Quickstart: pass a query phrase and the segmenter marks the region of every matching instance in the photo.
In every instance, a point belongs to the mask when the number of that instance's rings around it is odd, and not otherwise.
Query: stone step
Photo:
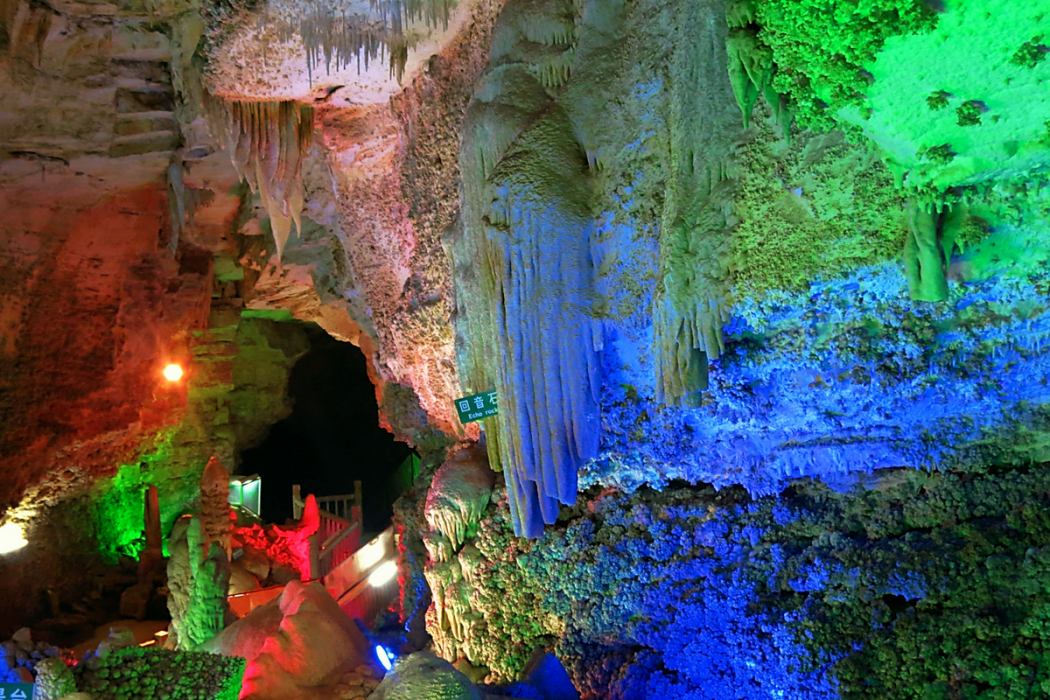
[[[170,59],[168,53],[152,50],[144,50],[112,57],[110,58],[110,66],[114,75],[120,77],[136,78],[151,83],[167,86],[171,84]]]
[[[110,54],[110,59],[114,61],[148,61],[166,63],[170,63],[171,59],[170,49],[161,47],[153,48],[138,48]]]
[[[135,155],[172,151],[178,146],[180,139],[178,132],[166,131],[155,131],[151,132],[115,137],[110,145],[109,156],[113,158]]]
[[[157,132],[178,132],[179,128],[173,113],[169,111],[147,111],[118,114],[114,129],[114,136],[124,136]]]
[[[118,114],[158,111],[173,111],[175,105],[173,91],[171,87],[163,85],[144,85],[136,87],[121,86],[117,88],[115,95],[115,106]]]

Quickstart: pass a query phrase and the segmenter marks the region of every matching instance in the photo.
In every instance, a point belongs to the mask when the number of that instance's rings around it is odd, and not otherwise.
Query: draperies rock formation
[[[501,419],[488,421],[489,461],[506,472],[517,531],[534,538],[557,517],[558,503],[575,503],[577,468],[597,454],[600,330],[593,317],[590,298],[596,267],[592,252],[590,213],[593,195],[584,148],[577,141],[567,112],[544,88],[544,82],[556,89],[565,79],[545,80],[549,57],[571,53],[574,29],[564,18],[575,14],[575,8],[563,2],[511,4],[504,10],[494,36],[490,67],[469,107],[461,164],[464,174],[464,229],[455,254],[464,266],[480,262],[480,271],[463,270],[456,289],[474,309],[464,313],[465,374],[473,392],[495,388],[499,394]]]
[[[489,421],[489,457],[506,471],[517,532],[536,538],[557,516],[558,503],[575,503],[577,469],[598,456],[602,353],[608,332],[637,331],[638,320],[649,315],[658,402],[696,406],[707,383],[708,364],[724,350],[722,327],[729,318],[727,308],[732,185],[731,152],[742,135],[727,72],[722,8],[701,5],[684,7],[674,43],[662,39],[644,60],[667,89],[651,91],[649,103],[630,106],[624,92],[651,87],[606,84],[629,61],[620,45],[631,21],[627,7],[509,2],[501,15],[487,73],[469,109],[461,158],[464,177],[464,230],[455,250],[462,367],[468,390],[499,389],[502,418]],[[632,234],[641,255],[615,239],[617,225],[638,225],[645,216],[660,217]],[[659,141],[638,147],[637,130],[664,124],[670,129]],[[571,67],[548,79],[554,57]],[[625,199],[648,175],[650,191]],[[626,113],[614,116],[602,107],[615,103]],[[595,217],[607,202],[613,212]],[[469,261],[483,261],[480,274]],[[651,209],[633,212],[634,202]]]

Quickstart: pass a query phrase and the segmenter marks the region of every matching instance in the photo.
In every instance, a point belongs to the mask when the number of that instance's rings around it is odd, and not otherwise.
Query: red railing
[[[356,480],[354,494],[315,497],[318,505],[320,518],[320,527],[317,534],[311,538],[311,578],[322,578],[327,575],[359,549],[363,526],[361,506],[362,499],[361,482]],[[293,511],[296,520],[300,520],[305,503],[299,485],[293,485]]]

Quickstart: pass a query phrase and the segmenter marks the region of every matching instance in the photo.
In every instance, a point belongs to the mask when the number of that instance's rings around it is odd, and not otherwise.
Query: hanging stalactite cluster
[[[256,17],[257,29],[273,29],[279,42],[291,42],[298,36],[305,49],[309,78],[312,84],[315,71],[322,65],[327,73],[356,65],[358,72],[369,69],[371,62],[387,59],[391,76],[401,83],[407,62],[408,50],[414,46],[417,38],[414,33],[405,30],[410,22],[423,21],[429,27],[447,28],[453,4],[448,0],[372,0],[371,5],[374,14],[368,17],[336,2],[314,2],[296,3],[293,7],[270,9]]]
[[[224,140],[239,175],[248,182],[254,192],[259,194],[268,213],[279,260],[282,255],[293,224],[300,233],[304,195],[301,174],[302,163],[313,142],[313,108],[294,101],[223,101],[212,98],[208,100],[208,111],[213,130]]]
[[[734,85],[730,79],[729,60],[714,24],[697,22],[687,25],[691,38],[677,50],[672,76],[670,134],[672,172],[663,209],[660,246],[661,279],[653,307],[654,341],[658,351],[656,393],[659,401],[674,405],[697,406],[708,383],[708,364],[724,352],[723,326],[729,319],[729,254],[733,216],[733,198],[738,176],[734,152],[745,131],[732,109]]]
[[[298,35],[305,49],[309,79],[312,83],[316,72],[322,65],[327,73],[356,65],[357,71],[368,70],[371,64],[386,58],[389,63],[390,75],[400,82],[403,76],[410,42],[404,33],[382,21],[372,20],[340,10],[330,5],[310,4],[308,8],[295,15],[292,21],[272,22],[266,14],[258,18],[259,28],[269,25],[275,28],[277,40],[290,42]]]

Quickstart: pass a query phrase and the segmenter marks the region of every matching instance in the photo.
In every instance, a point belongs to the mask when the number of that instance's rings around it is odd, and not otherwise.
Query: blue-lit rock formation
[[[729,61],[748,60],[730,40],[724,4],[508,3],[499,20],[489,70],[471,102],[461,156],[465,208],[453,251],[457,288],[459,364],[466,391],[499,390],[503,415],[485,424],[493,465],[505,467],[517,532],[536,537],[557,503],[572,504],[576,471],[583,486],[662,487],[673,480],[743,486],[753,494],[775,494],[793,479],[809,475],[845,489],[876,469],[893,466],[933,469],[987,461],[989,448],[1005,460],[1043,457],[1047,310],[1046,172],[1036,167],[1020,172],[985,160],[941,169],[932,187],[927,165],[906,173],[843,120],[850,133],[786,129],[793,105],[814,124],[812,109],[772,91],[761,104],[745,99],[754,114],[745,130]],[[793,11],[773,2],[732,4],[733,22],[777,44],[756,27],[781,27]],[[1002,105],[1001,114],[1025,134],[1027,164],[1042,162],[1037,122]],[[852,37],[874,52],[894,30],[850,16]],[[975,138],[979,126],[945,126],[936,138]],[[900,27],[933,26],[920,7]],[[807,34],[801,44],[822,62],[820,42]],[[1025,75],[1036,81],[1047,69],[1038,62]],[[601,379],[594,372],[594,352],[600,351]],[[967,77],[978,91],[981,76]]]
[[[571,42],[573,27],[557,21],[558,3],[550,3],[552,15],[547,24],[529,17],[527,25],[511,10],[495,38],[491,68],[471,106],[462,157],[466,179],[465,229],[459,255],[464,262],[459,289],[470,301],[465,375],[478,391],[494,386],[499,391],[500,419],[487,421],[491,461],[505,470],[516,532],[534,538],[557,517],[559,505],[575,503],[578,468],[598,454],[601,328],[594,316],[593,290],[596,267],[593,254],[592,177],[566,111],[546,93],[544,86],[557,84],[564,76],[549,69]],[[540,51],[530,43],[543,39]]]
[[[607,355],[606,371],[619,377],[622,384],[603,393],[603,418],[612,429],[603,435],[602,457],[585,467],[581,483],[612,485],[631,490],[644,483],[658,488],[675,479],[725,486],[739,484],[756,494],[777,493],[793,478],[808,476],[847,488],[875,469],[900,466],[934,470],[979,465],[991,458],[1017,464],[1045,457],[1046,405],[1050,400],[1049,316],[1045,291],[1050,280],[1045,264],[1050,252],[1041,246],[1048,233],[1047,222],[1028,217],[1022,225],[1003,223],[978,245],[953,260],[948,301],[938,304],[910,300],[905,275],[897,262],[862,268],[843,278],[813,282],[808,290],[738,302],[726,327],[727,353],[711,368],[711,388],[700,408],[676,410],[657,405],[644,368],[629,360],[638,349],[621,340]],[[644,416],[645,431],[630,430]]]

